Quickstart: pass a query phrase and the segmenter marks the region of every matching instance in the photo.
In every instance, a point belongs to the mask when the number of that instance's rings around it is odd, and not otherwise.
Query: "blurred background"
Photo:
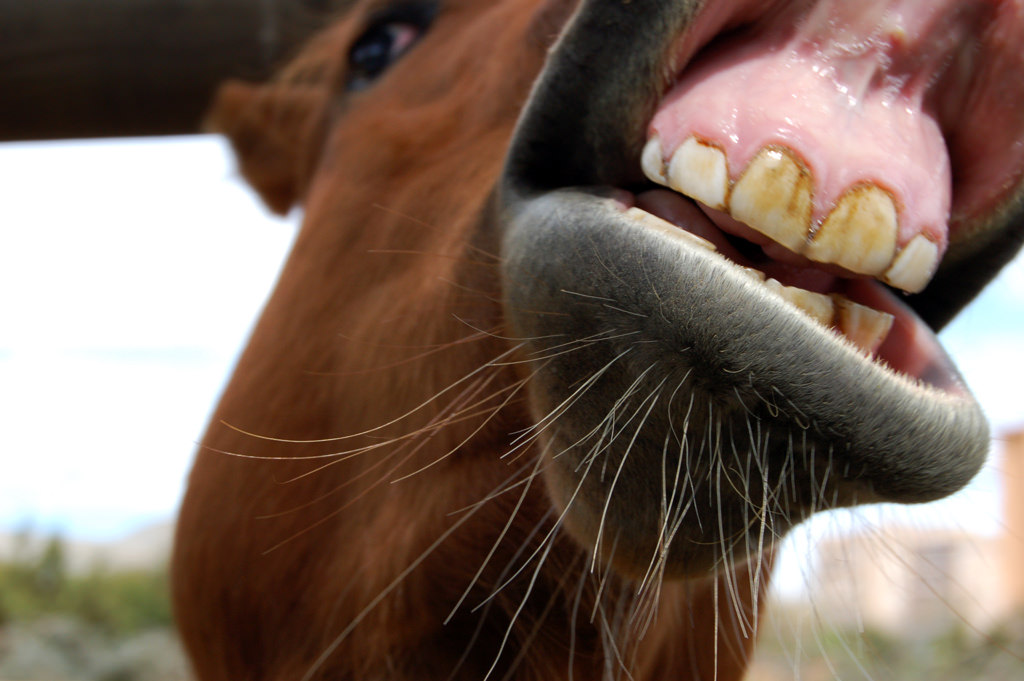
[[[172,634],[165,565],[171,541],[174,515],[194,448],[209,412],[286,253],[297,220],[271,217],[236,177],[224,141],[210,136],[95,141],[0,144],[0,445],[5,469],[0,479],[0,679],[172,680],[188,678],[187,669]]]

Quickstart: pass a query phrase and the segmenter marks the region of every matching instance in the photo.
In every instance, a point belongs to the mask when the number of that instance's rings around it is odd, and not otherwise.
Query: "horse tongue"
[[[720,46],[691,64],[661,103],[651,123],[644,168],[649,177],[734,218],[715,221],[722,229],[769,247],[783,247],[809,259],[881,279],[906,291],[920,291],[929,281],[946,246],[952,187],[949,157],[939,125],[924,109],[939,85],[953,93],[961,84],[943,70],[969,44],[971,21],[962,21],[956,4],[946,0],[861,1],[823,0],[796,30],[790,25],[767,26],[738,46],[734,41]]]

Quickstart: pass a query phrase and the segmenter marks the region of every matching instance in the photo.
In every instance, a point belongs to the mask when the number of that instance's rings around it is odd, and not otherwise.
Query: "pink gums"
[[[963,105],[972,84],[972,73],[960,66],[976,46],[979,26],[988,25],[994,9],[992,3],[959,3],[948,0],[822,0],[795,26],[791,23],[761,25],[738,46],[732,39],[711,49],[690,66],[661,103],[648,132],[659,135],[666,160],[691,135],[721,148],[727,156],[731,182],[735,182],[755,155],[766,146],[786,147],[802,160],[814,178],[813,223],[819,224],[847,190],[859,184],[874,183],[891,193],[898,209],[900,248],[922,232],[942,249],[947,245],[953,186],[949,154],[938,114]]]

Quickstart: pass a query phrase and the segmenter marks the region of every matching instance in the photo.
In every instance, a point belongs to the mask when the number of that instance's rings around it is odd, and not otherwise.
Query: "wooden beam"
[[[217,84],[230,76],[262,81],[344,4],[347,0],[0,0],[0,141],[198,133],[203,113]]]

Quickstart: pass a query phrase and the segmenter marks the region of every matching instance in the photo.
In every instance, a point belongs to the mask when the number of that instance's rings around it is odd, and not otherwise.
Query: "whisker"
[[[529,379],[524,379],[514,384],[514,388],[505,399],[505,400],[492,409],[488,410],[487,416],[472,432],[456,445],[443,454],[416,470],[391,482],[396,483],[403,481],[420,474],[444,460],[459,450],[483,430],[512,400],[527,383]]]
[[[517,345],[504,351],[494,359],[483,364],[441,390],[423,402],[404,413],[386,422],[372,428],[355,433],[327,438],[303,439],[295,439],[279,438],[257,434],[246,430],[224,421],[219,422],[224,426],[246,436],[265,441],[289,444],[320,444],[337,442],[343,440],[370,435],[396,424],[418,412],[452,390],[487,370],[497,366],[497,362],[519,351],[522,345]],[[280,459],[295,460],[327,458],[332,454],[301,457],[266,457],[250,456],[238,453],[220,452],[243,458],[276,460]]]
[[[649,406],[637,425],[632,438],[623,451],[619,465],[607,492],[604,506],[599,520],[594,552],[596,558],[602,539],[606,520],[609,507],[624,466],[637,439],[652,410],[656,406],[659,393],[666,379],[664,379],[654,388],[649,396],[642,402],[638,409],[642,408],[644,403],[650,402]],[[653,365],[642,372],[638,382],[653,369]]]
[[[630,353],[630,347],[620,353],[588,378],[547,415],[539,419],[529,428],[513,440],[513,450],[520,444],[532,438],[550,425],[567,410],[592,386],[623,357]]]
[[[554,543],[545,541],[542,545],[545,545],[537,566],[532,574],[526,590],[520,603],[513,615],[498,648],[493,663],[483,677],[482,681],[487,681],[490,677],[497,665],[510,637],[513,626],[524,608],[529,597],[532,592],[541,569],[545,562]]]
[[[531,483],[535,479],[543,461],[543,456],[537,456],[532,473],[528,478],[518,499],[505,525],[499,533],[488,552],[484,557],[480,565],[463,594],[457,601],[444,621],[447,626],[468,596],[473,586],[479,579],[488,564],[501,544],[515,520],[530,489]],[[479,503],[484,503],[494,497],[490,496]],[[524,541],[524,546],[528,544]]]

